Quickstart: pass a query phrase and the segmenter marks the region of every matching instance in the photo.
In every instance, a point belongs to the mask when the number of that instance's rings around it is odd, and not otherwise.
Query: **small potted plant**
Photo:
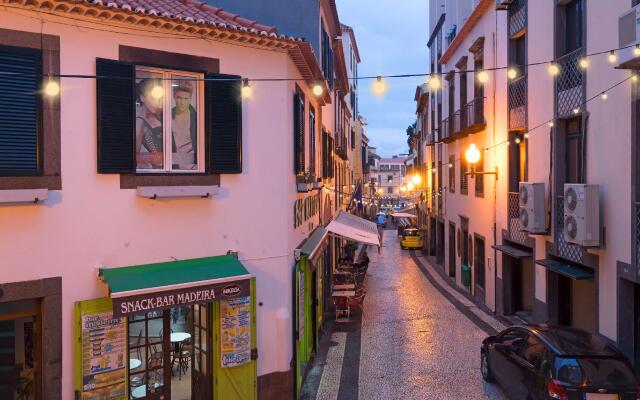
[[[305,193],[310,191],[311,189],[311,175],[307,170],[306,172],[296,175],[296,180],[297,192],[301,193]]]

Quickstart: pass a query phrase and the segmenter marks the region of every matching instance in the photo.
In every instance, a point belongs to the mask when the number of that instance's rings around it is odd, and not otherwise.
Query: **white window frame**
[[[151,174],[184,174],[205,173],[205,167],[204,112],[205,114],[204,93],[204,74],[177,70],[165,69],[143,66],[136,66],[136,82],[138,78],[138,71],[157,74],[162,74],[162,84],[164,93],[163,100],[163,169],[150,169],[136,168],[136,173]],[[194,170],[187,170],[173,169],[172,156],[173,158],[172,143],[172,119],[171,114],[173,93],[172,78],[191,78],[198,79],[193,81],[196,90],[197,106],[197,160],[196,160],[198,168]]]

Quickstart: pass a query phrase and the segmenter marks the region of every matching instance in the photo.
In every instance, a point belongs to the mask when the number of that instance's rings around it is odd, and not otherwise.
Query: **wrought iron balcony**
[[[513,0],[509,8],[509,36],[513,37],[519,33],[526,28],[527,18],[527,9],[525,0]]]
[[[527,96],[528,88],[527,75],[523,75],[509,82],[508,87],[509,122],[509,130],[525,130],[527,126]]]
[[[519,196],[519,192],[508,192],[508,215],[509,227],[508,225],[509,240],[518,243],[525,245],[527,244],[528,235],[522,228],[520,217]]]
[[[564,236],[564,196],[557,196],[555,200],[555,223],[554,242],[551,252],[555,255],[577,263],[583,263],[586,251],[583,247],[565,242]]]
[[[346,135],[339,133],[336,137],[336,144],[335,153],[341,158],[346,161],[348,158],[347,144]]]
[[[484,97],[479,97],[466,104],[446,119],[442,121],[441,128],[441,140],[445,142],[450,142],[460,138],[466,135],[475,133],[483,130],[486,126],[486,121],[484,115]]]
[[[585,48],[579,48],[559,58],[557,61],[560,71],[556,81],[556,102],[557,108],[556,112],[558,117],[562,117],[570,115],[573,109],[582,105],[585,99],[584,80],[584,72],[579,66],[579,60],[585,56]]]

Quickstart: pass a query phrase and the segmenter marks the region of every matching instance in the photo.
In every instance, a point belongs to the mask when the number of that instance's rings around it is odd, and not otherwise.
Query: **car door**
[[[513,364],[513,368],[519,370],[519,374],[514,375],[511,382],[513,395],[517,398],[539,398],[539,395],[542,378],[540,371],[545,351],[545,346],[534,334],[528,334],[525,341],[518,351],[510,352],[510,359]]]
[[[523,373],[520,366],[513,357],[518,354],[525,342],[527,337],[527,332],[521,329],[513,328],[502,333],[492,346],[489,356],[489,363],[495,378],[505,390],[514,398],[522,398],[517,396],[520,384],[515,383],[523,381]]]

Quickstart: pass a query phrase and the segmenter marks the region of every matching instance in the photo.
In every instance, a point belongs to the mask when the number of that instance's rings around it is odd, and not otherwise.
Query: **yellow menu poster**
[[[221,333],[221,364],[223,368],[238,366],[250,361],[251,359],[251,308],[250,297],[241,297],[229,300],[221,300],[220,305]]]

